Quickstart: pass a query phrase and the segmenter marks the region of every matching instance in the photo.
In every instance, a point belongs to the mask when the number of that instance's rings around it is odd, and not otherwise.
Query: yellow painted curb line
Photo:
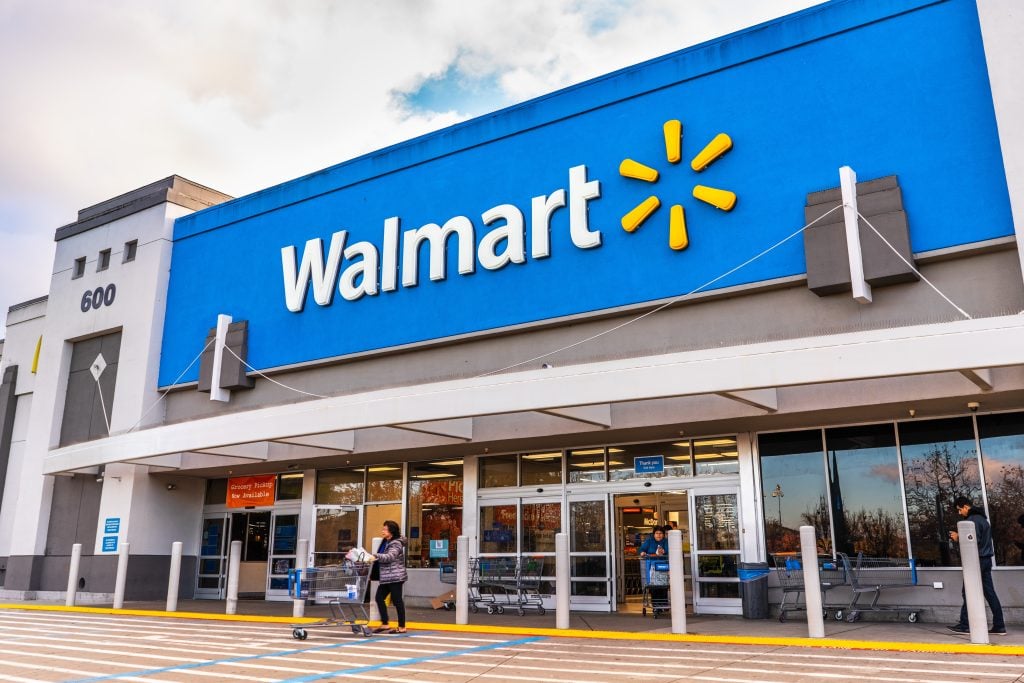
[[[443,624],[428,622],[410,622],[406,625],[412,630],[571,638],[717,644],[782,646],[827,649],[835,649],[1017,656],[1024,656],[1024,646],[981,645],[966,643],[940,644],[932,643],[791,637],[769,637],[755,636],[676,634],[641,632],[599,631],[501,626]],[[25,610],[152,617],[237,622],[291,624],[310,624],[323,621],[319,618],[248,615],[228,615],[215,613],[175,612],[90,607],[19,604],[0,604],[0,610]]]

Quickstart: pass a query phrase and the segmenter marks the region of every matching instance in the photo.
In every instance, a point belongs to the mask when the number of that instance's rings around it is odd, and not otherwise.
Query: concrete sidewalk
[[[970,646],[969,636],[949,632],[945,624],[874,620],[870,613],[856,623],[825,621],[825,639],[807,639],[807,625],[801,614],[795,614],[782,624],[776,619],[750,620],[735,616],[687,616],[687,635],[712,642],[776,641],[780,644],[811,646],[904,650],[962,651],[964,646]],[[532,611],[521,617],[512,610],[503,614],[470,613],[468,626],[455,626],[455,611],[412,608],[406,611],[409,627],[414,630],[435,628],[525,633],[544,631],[551,636],[556,623],[553,610],[542,616]],[[671,619],[666,616],[657,619],[631,612],[608,613],[573,612],[570,617],[570,629],[574,637],[589,634],[593,637],[661,639],[671,633]],[[237,617],[278,622],[285,628],[291,621],[292,603],[257,600],[239,600]],[[213,600],[180,600],[175,616],[187,618],[190,614],[213,618],[225,615],[225,602]],[[1001,654],[1024,654],[1024,628],[1011,625],[1007,636],[991,636],[991,644]],[[165,602],[126,602],[125,612],[146,612],[151,616],[173,616],[164,611]],[[49,609],[64,610],[63,603],[26,602],[0,604],[0,608]],[[306,605],[306,618],[326,618],[330,613],[327,605]],[[76,609],[86,612],[98,608],[109,611],[111,604],[91,604]]]

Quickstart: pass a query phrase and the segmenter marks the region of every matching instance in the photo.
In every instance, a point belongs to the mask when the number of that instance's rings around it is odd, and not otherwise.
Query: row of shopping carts
[[[540,591],[545,565],[545,557],[523,557],[519,558],[500,557],[496,558],[472,558],[469,563],[468,594],[469,607],[475,613],[484,608],[488,614],[500,613],[513,609],[522,617],[528,609],[536,610],[538,614],[544,615],[543,596]],[[455,584],[457,580],[456,566],[451,563],[441,563],[440,568],[440,578],[443,583]],[[449,609],[454,605],[446,604]]]
[[[917,586],[917,570],[914,558],[872,558],[859,554],[853,557],[840,552],[836,557],[819,557],[817,561],[819,587],[822,593],[823,616],[827,619],[831,613],[837,621],[857,622],[865,611],[878,612],[882,611],[895,612],[906,615],[909,622],[914,623],[919,618],[916,608],[900,605],[888,604],[880,605],[879,601],[883,590]],[[784,623],[788,612],[807,611],[806,601],[801,605],[801,595],[805,592],[804,573],[801,557],[794,553],[772,555],[775,569],[783,594],[778,620]],[[851,594],[848,602],[829,604],[826,600],[827,592],[842,587],[849,587]],[[870,597],[870,601],[862,604],[861,599]]]

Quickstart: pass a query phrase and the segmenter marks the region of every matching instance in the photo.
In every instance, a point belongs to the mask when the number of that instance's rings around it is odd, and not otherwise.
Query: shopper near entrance
[[[403,596],[404,584],[408,578],[405,561],[407,541],[401,534],[399,526],[396,522],[389,520],[384,522],[381,533],[382,541],[375,554],[370,559],[375,562],[373,574],[379,573],[379,582],[375,595],[375,600],[381,616],[381,625],[374,630],[375,633],[406,633],[406,615]],[[389,596],[397,614],[397,628],[390,627],[386,600]]]
[[[995,591],[992,576],[994,549],[991,526],[983,510],[975,506],[969,498],[961,496],[956,499],[955,504],[959,515],[975,524],[980,563],[981,577],[984,596],[993,614],[993,626],[988,632],[993,635],[1007,635],[1001,604]],[[964,599],[958,623],[948,628],[958,633],[969,633],[966,598],[963,589]],[[958,542],[958,532],[952,531],[949,536],[953,542]]]
[[[655,526],[651,535],[642,544],[639,549],[640,557],[643,558],[650,556],[663,556],[667,555],[668,547],[665,529],[661,526]]]

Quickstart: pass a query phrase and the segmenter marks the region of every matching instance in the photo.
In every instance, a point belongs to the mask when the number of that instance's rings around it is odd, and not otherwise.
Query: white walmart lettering
[[[429,279],[437,282],[446,279],[447,247],[453,236],[457,247],[457,270],[460,275],[472,275],[478,263],[484,270],[498,270],[510,264],[526,264],[526,222],[522,211],[513,204],[501,204],[484,212],[479,219],[484,226],[496,226],[485,233],[477,246],[473,222],[466,216],[454,216],[441,225],[430,223],[401,233],[399,217],[390,217],[384,220],[382,250],[368,240],[346,246],[348,230],[339,230],[332,235],[325,260],[322,238],[307,240],[300,261],[294,245],[282,247],[281,254],[285,302],[288,311],[301,312],[304,308],[309,288],[312,283],[314,301],[320,306],[331,306],[335,290],[347,301],[397,290],[400,270],[402,287],[409,288],[419,285],[421,246],[426,242]],[[582,250],[601,246],[601,232],[589,226],[588,201],[600,197],[600,181],[587,179],[586,165],[570,168],[568,197],[565,189],[532,198],[530,223],[531,255],[534,259],[550,257],[550,227],[553,214],[568,205],[570,234],[573,245]]]

